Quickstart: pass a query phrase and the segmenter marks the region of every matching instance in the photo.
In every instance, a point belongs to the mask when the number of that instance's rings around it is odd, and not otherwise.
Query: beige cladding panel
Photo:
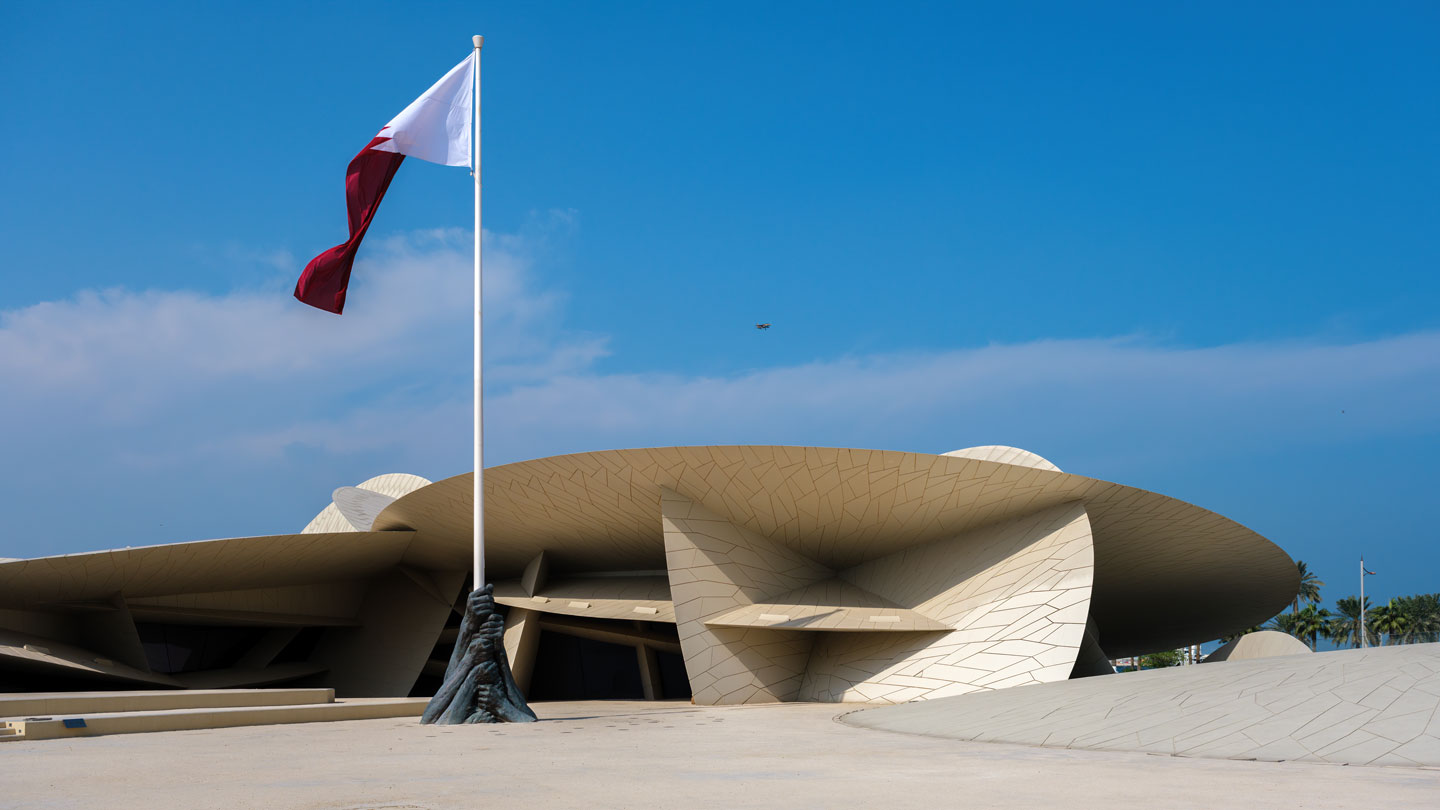
[[[1069,502],[1083,501],[1092,524],[1097,565],[1093,609],[1114,654],[1175,646],[1263,620],[1288,601],[1298,580],[1292,560],[1264,538],[1224,517],[1162,495],[1076,475],[989,459],[836,448],[740,446],[655,448],[574,454],[504,465],[487,471],[487,563],[498,578],[518,577],[534,556],[544,551],[560,571],[653,569],[664,565],[656,515],[662,488],[683,494],[728,521],[832,569],[848,568],[901,550]],[[433,564],[463,567],[469,557],[471,476],[463,475],[423,488],[389,505],[376,521],[376,528],[416,528],[417,538],[406,558],[422,556]],[[1194,610],[1175,610],[1179,601],[1197,606]]]
[[[675,623],[675,617],[667,579],[663,576],[605,576],[549,580],[532,596],[522,581],[499,582],[495,586],[495,599],[498,604],[550,614],[568,615],[598,619],[634,620],[652,622]]]
[[[307,584],[372,576],[398,563],[415,533],[406,531],[301,534],[237,538],[67,555],[0,564],[0,606],[24,608],[44,604],[106,599],[121,593],[127,598]]]
[[[314,583],[304,585],[205,593],[192,593],[132,598],[127,601],[134,613],[158,616],[171,616],[170,621],[183,621],[187,615],[211,624],[224,622],[220,620],[227,614],[275,615],[351,620],[358,614],[367,584],[362,579],[344,582]]]
[[[1089,603],[1106,651],[1119,656],[1194,641],[1263,619],[1291,599],[1298,576],[1291,560],[1267,540],[1228,519],[1162,495],[1089,478],[992,459],[830,448],[740,446],[619,450],[539,459],[487,470],[487,563],[495,578],[519,578],[540,553],[561,583],[584,571],[669,571],[673,608],[691,672],[709,672],[697,691],[719,701],[762,700],[796,692],[813,645],[820,660],[849,660],[813,690],[841,698],[881,688],[887,645],[930,648],[937,636],[924,634],[927,623],[953,620],[886,581],[864,582],[861,574],[907,558],[909,552],[972,537],[1068,504],[1084,504],[1094,553]],[[117,592],[146,610],[206,610],[199,595],[371,580],[396,567],[463,574],[470,562],[471,475],[462,475],[404,493],[377,516],[374,531],[240,538],[0,563],[0,611],[111,599]],[[647,621],[666,621],[671,601],[657,592],[586,596],[566,586],[565,610],[582,617],[623,613]],[[888,603],[879,607],[838,588],[833,572],[847,570],[851,585]],[[842,647],[852,635],[870,652],[862,658]],[[1053,668],[1060,652],[1023,654]],[[1038,593],[1044,584],[1022,571],[1013,576]],[[776,629],[791,621],[830,633]],[[895,622],[871,621],[883,607],[894,611]],[[997,655],[1019,654],[1028,634]],[[955,547],[954,560],[969,560],[973,549]],[[956,572],[949,585],[978,579]],[[682,516],[682,500],[701,512]],[[707,621],[745,626],[706,628]],[[661,492],[674,493],[662,511]]]
[[[914,632],[945,631],[951,629],[914,611],[892,607],[854,607],[833,602],[821,602],[814,604],[765,603],[746,606],[706,620],[707,625],[713,627],[750,627],[832,632]]]
[[[950,628],[913,610],[909,610],[834,576],[780,595],[767,597],[765,602],[748,605],[705,620],[709,626],[759,627],[834,632],[854,631],[892,633],[896,632],[946,630]]]
[[[540,615],[535,611],[516,607],[508,611],[505,621],[503,640],[506,655],[510,663],[512,675],[516,684],[523,694],[528,694],[538,651],[538,644],[541,630],[540,625]]]
[[[379,697],[407,695],[421,672],[452,609],[465,577],[461,572],[444,572],[431,575],[433,583],[428,587],[419,580],[426,574],[395,568],[369,583],[358,618],[359,626],[351,628],[326,628],[311,659],[329,669],[325,685],[333,687],[337,695],[345,697]]]
[[[79,675],[99,681],[113,680],[174,686],[180,685],[171,676],[137,668],[109,658],[95,650],[52,639],[0,628],[0,669],[20,664],[32,669],[48,670],[58,674]]]
[[[677,493],[664,491],[661,511],[671,590],[680,642],[694,702],[703,705],[769,702],[795,699],[814,637],[812,633],[790,630],[753,630],[706,626],[704,620],[829,577],[831,571],[728,521]]]
[[[1084,637],[1094,569],[1090,527],[1083,505],[1072,503],[1046,509],[1011,521],[909,549],[841,573],[842,578],[951,628],[943,633],[880,635],[839,634],[820,637],[812,654],[799,698],[820,701],[897,702],[1068,679]]]
[[[111,600],[112,609],[92,612],[79,625],[79,635],[85,646],[100,653],[105,657],[145,671],[150,671],[149,662],[132,613],[123,599],[116,597]]]

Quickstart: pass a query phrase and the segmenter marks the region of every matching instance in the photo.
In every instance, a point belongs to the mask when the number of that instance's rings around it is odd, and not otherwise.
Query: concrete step
[[[112,712],[5,721],[3,726],[17,732],[18,736],[0,737],[0,740],[39,740],[130,733],[224,728],[246,726],[420,716],[428,702],[428,698],[370,698],[301,705],[256,706]]]
[[[0,719],[45,715],[174,710],[185,709],[321,704],[333,701],[335,692],[330,688],[277,689],[216,689],[26,693],[0,694]]]

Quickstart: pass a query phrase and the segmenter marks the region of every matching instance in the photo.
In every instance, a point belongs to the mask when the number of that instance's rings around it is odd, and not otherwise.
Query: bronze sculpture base
[[[465,612],[443,683],[422,714],[421,723],[443,725],[512,722],[535,722],[537,718],[514,681],[503,645],[504,619],[494,611],[493,585],[487,585],[469,594]]]

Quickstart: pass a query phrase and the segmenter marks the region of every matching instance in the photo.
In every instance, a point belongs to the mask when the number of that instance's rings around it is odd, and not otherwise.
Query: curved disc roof
[[[1283,551],[1258,534],[1218,514],[1157,493],[1067,473],[982,459],[877,450],[770,446],[713,446],[613,450],[542,458],[486,469],[486,557],[492,579],[515,577],[542,550],[558,570],[657,570],[665,567],[659,491],[668,487],[741,525],[837,570],[903,549],[1069,501],[1084,501],[1095,533],[1096,569],[1092,611],[1106,650],[1112,657],[1164,648],[1263,621],[1289,602],[1299,582],[1295,565]],[[417,533],[405,556],[413,564],[439,568],[467,567],[470,554],[472,476],[466,473],[416,490],[384,508],[373,529],[412,529]]]

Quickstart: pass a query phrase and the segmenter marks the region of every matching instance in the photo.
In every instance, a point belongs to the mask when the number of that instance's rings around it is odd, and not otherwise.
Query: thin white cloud
[[[512,436],[549,438],[544,451],[640,444],[760,442],[888,446],[940,452],[969,444],[1043,442],[1038,451],[1061,445],[1071,452],[1111,452],[1106,446],[1143,446],[1153,450],[1204,454],[1234,452],[1238,443],[1275,447],[1299,440],[1319,442],[1435,429],[1433,404],[1440,395],[1440,333],[1429,332],[1352,344],[1312,342],[1250,343],[1207,348],[1172,348],[1133,338],[1101,340],[1053,340],[940,352],[867,355],[756,371],[731,377],[698,378],[681,374],[625,375],[579,374],[558,376],[538,385],[518,387],[487,405]]]
[[[24,408],[84,411],[88,419],[138,424],[184,404],[211,408],[230,398],[257,402],[279,390],[325,399],[391,382],[400,387],[424,380],[426,371],[443,373],[471,351],[468,338],[472,280],[468,232],[432,231],[370,241],[356,268],[346,315],[338,317],[303,306],[270,284],[220,295],[183,291],[86,290],[68,298],[0,313],[0,374],[10,392],[0,412]],[[560,333],[564,295],[535,287],[530,266],[534,256],[525,236],[491,237],[486,267],[490,372],[497,382],[560,373],[586,366],[605,353],[604,339]]]
[[[30,493],[17,526],[51,526],[77,479],[109,488],[93,498],[113,524],[139,526],[82,542],[62,532],[57,548],[22,547],[7,556],[156,540],[144,533],[143,516],[179,502],[204,502],[189,519],[171,518],[198,536],[285,530],[323,505],[328,489],[383,472],[413,472],[434,478],[468,469],[470,453],[470,242],[465,232],[433,231],[370,241],[356,273],[346,315],[339,318],[304,307],[277,288],[273,274],[254,288],[216,295],[184,291],[100,290],[0,313],[1,452],[8,457],[0,488]],[[487,453],[492,464],[563,452],[659,444],[772,443],[884,447],[940,452],[968,445],[998,443],[1028,447],[1077,472],[1103,474],[1287,446],[1435,432],[1433,403],[1440,400],[1440,333],[1424,332],[1366,341],[1253,342],[1211,347],[1176,347],[1133,336],[1096,340],[1048,340],[942,351],[855,355],[722,376],[697,376],[678,370],[623,374],[604,371],[606,338],[565,329],[566,295],[540,282],[546,240],[570,226],[559,214],[528,234],[487,236]],[[259,510],[255,525],[209,525],[199,511],[213,507],[216,521]],[[296,501],[295,490],[312,491],[285,515],[266,519],[265,504]]]

